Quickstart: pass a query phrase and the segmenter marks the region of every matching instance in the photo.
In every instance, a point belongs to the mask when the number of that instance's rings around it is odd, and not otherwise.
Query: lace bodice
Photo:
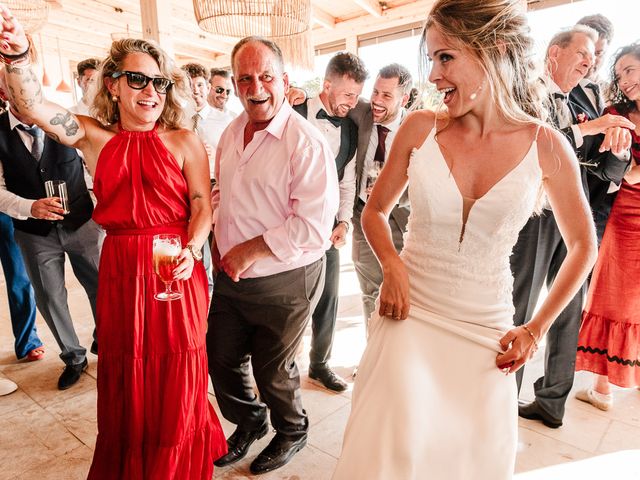
[[[512,309],[511,296],[513,281],[508,261],[519,232],[533,212],[541,190],[542,173],[537,159],[537,144],[535,140],[523,160],[499,181],[482,197],[473,202],[464,223],[463,199],[432,132],[421,147],[412,152],[408,171],[411,212],[402,256],[414,279],[412,287],[420,291],[420,295],[452,297],[476,308],[489,307],[497,303]],[[442,298],[416,298],[432,306],[442,302]],[[418,282],[426,283],[429,287],[419,288]]]

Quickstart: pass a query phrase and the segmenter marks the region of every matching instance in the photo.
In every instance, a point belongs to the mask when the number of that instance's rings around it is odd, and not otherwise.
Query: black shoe
[[[254,460],[249,467],[252,474],[262,474],[274,470],[283,466],[289,462],[297,452],[301,450],[307,443],[307,437],[306,433],[300,437],[292,438],[278,432],[267,446]]]
[[[310,378],[319,382],[327,389],[337,392],[342,392],[348,389],[348,384],[341,378],[334,373],[330,368],[326,367],[318,369],[317,370],[310,367],[308,374]]]
[[[62,373],[59,378],[58,383],[58,390],[65,390],[69,388],[75,384],[80,378],[82,372],[88,368],[88,362],[86,357],[83,362],[79,364],[75,365],[66,365]]]
[[[98,344],[96,340],[94,340],[91,345],[90,350],[91,353],[97,355],[98,355]]]
[[[563,425],[562,419],[558,419],[553,417],[543,410],[541,406],[535,401],[529,403],[519,402],[518,407],[518,413],[520,417],[532,420],[540,420],[546,426],[553,429],[558,428]]]
[[[228,450],[227,454],[214,461],[214,465],[218,467],[222,467],[229,465],[238,461],[245,457],[251,444],[268,434],[269,428],[266,423],[261,429],[247,432],[237,428],[227,440]]]

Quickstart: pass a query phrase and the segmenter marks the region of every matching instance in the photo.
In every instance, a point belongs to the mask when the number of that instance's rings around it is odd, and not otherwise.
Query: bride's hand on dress
[[[407,318],[409,311],[409,280],[405,265],[400,258],[398,258],[383,267],[383,282],[380,289],[380,301],[379,314],[396,320],[403,320]]]
[[[186,280],[190,278],[192,273],[195,262],[191,253],[188,249],[184,248],[178,257],[178,263],[175,269],[173,270],[174,280]]]
[[[506,374],[515,372],[525,364],[535,353],[538,347],[538,343],[530,329],[524,326],[519,326],[508,331],[500,340],[500,345],[504,352],[497,355],[496,360],[496,366]]]

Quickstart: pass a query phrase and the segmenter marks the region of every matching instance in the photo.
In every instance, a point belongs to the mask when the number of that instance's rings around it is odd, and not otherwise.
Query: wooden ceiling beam
[[[383,12],[378,0],[352,0],[354,3],[375,17],[381,17]]]
[[[331,15],[330,14],[314,5],[313,4],[311,14],[311,21],[327,29],[331,29],[335,28],[336,18]]]
[[[329,30],[321,28],[312,29],[312,41],[314,45],[321,45],[338,41],[343,39],[409,24],[425,20],[428,13],[435,0],[419,0],[397,7],[386,9],[381,17],[375,17],[368,15],[336,23],[335,29]]]

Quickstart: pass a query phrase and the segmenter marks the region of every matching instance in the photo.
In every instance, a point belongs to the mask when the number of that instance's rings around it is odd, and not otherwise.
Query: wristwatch
[[[186,247],[188,249],[192,256],[195,261],[201,261],[203,257],[202,251],[201,249],[197,249],[193,244],[187,244]]]

